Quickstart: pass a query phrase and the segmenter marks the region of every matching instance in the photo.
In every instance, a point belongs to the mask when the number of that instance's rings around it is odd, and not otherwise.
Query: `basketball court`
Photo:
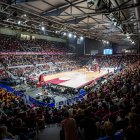
[[[79,88],[85,85],[98,78],[102,77],[108,73],[108,69],[101,69],[100,73],[99,71],[93,72],[95,71],[87,71],[84,69],[78,69],[80,70],[76,70],[67,72],[63,72],[55,74],[44,76],[43,79],[46,83],[50,82],[50,83],[59,85],[67,87],[75,88]],[[114,70],[110,69],[109,68],[109,72],[111,72]]]
[[[67,72],[63,72],[55,74],[44,76],[43,79],[46,83],[50,82],[51,83],[67,87],[76,88],[78,89],[79,88],[99,78],[104,76],[108,73],[108,69],[109,69],[109,72],[113,72],[114,69],[112,68],[105,68],[101,69],[100,74],[99,71],[93,72],[95,71],[87,71],[84,69],[75,70]],[[20,90],[22,89],[26,89],[26,94],[31,96],[31,97],[35,98],[39,95],[43,95],[41,86],[40,88],[33,88],[27,87],[27,85],[24,86],[20,89],[20,87],[15,87],[16,90]],[[50,97],[53,97],[57,106],[59,102],[68,100],[70,95],[65,95],[61,94],[57,95],[53,93],[48,93],[49,98]],[[73,96],[72,94],[71,96]]]

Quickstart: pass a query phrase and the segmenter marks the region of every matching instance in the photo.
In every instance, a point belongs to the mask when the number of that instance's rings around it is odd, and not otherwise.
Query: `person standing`
[[[109,67],[107,70],[107,71],[109,75]]]
[[[99,64],[98,69],[99,67],[99,74],[101,71],[101,66]]]
[[[63,139],[68,140],[78,140],[78,135],[76,126],[76,122],[75,119],[71,118],[70,117],[68,112],[65,112],[64,115],[64,119],[61,123],[63,133],[65,138]]]
[[[96,137],[97,131],[94,119],[90,116],[92,116],[90,111],[87,109],[84,111],[84,118],[80,121],[80,125],[81,131],[82,131],[84,136],[84,140],[94,140]]]

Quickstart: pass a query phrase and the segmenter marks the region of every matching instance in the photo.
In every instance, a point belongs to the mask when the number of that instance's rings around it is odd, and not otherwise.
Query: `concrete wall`
[[[68,46],[71,53],[76,53],[76,55],[81,56],[85,55],[84,54],[84,51],[85,39],[81,40],[78,38],[68,38]]]
[[[105,44],[101,41],[96,40],[87,38],[85,40],[85,54],[88,54],[86,55],[91,54],[91,51],[98,51],[98,54],[103,54],[103,50],[106,49],[113,49],[112,46],[112,44]]]

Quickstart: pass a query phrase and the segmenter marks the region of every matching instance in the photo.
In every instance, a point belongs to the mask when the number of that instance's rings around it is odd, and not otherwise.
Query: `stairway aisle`
[[[53,124],[47,127],[43,130],[41,131],[38,137],[39,140],[60,140],[60,129],[61,129],[57,124]]]

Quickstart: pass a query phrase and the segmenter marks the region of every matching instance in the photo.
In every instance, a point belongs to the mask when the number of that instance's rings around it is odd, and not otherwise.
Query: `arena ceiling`
[[[0,0],[0,9],[1,23],[0,21],[1,26],[15,28],[32,32],[42,33],[42,32],[41,28],[45,26],[45,32],[43,30],[43,33],[53,33],[62,34],[65,32],[71,32],[79,36],[83,36],[100,40],[106,40],[117,43],[124,44],[129,44],[133,42],[138,43],[140,39],[140,0],[2,0],[2,3]]]

